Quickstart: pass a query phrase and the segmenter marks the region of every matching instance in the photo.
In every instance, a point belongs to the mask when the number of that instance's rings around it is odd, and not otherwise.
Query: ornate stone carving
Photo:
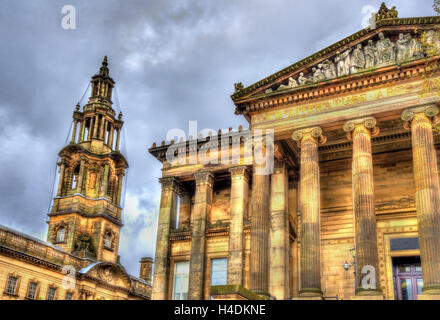
[[[368,42],[366,46],[364,48],[365,64],[365,68],[369,68],[373,67],[376,63],[376,59],[377,51],[376,47],[374,45],[373,40],[368,40]]]
[[[370,130],[371,136],[375,136],[379,133],[379,129],[376,125],[376,119],[373,117],[367,117],[363,118],[353,119],[348,121],[344,124],[343,129],[347,133],[347,137],[350,141],[352,137],[351,134],[357,125],[363,125],[366,129]]]
[[[311,70],[313,70],[313,82],[318,82],[322,81],[326,79],[322,69],[323,68],[323,64],[319,64],[318,67],[315,67]]]
[[[401,119],[406,122],[409,122],[414,118],[415,114],[420,113],[424,113],[427,117],[432,118],[438,117],[437,116],[439,112],[439,108],[435,105],[425,105],[427,106],[423,106],[411,108],[404,110],[401,116]]]
[[[362,44],[358,44],[354,50],[353,51],[351,61],[351,65],[350,70],[351,74],[356,73],[364,69],[365,67],[365,58],[364,54],[362,50]]]
[[[337,75],[337,71],[335,66],[334,63],[327,59],[322,63],[325,79],[332,79],[336,77]]]
[[[242,83],[240,82],[236,83],[234,85],[234,92],[238,92],[242,90],[244,87]]]
[[[298,86],[298,84],[294,78],[293,77],[289,77],[288,82],[288,84],[286,85],[281,84],[278,88],[277,90],[283,90],[296,87]]]
[[[322,135],[322,129],[319,127],[310,127],[312,128],[307,128],[298,130],[292,133],[292,139],[297,142],[299,147],[300,147],[303,138],[309,138],[313,139],[316,143],[320,143],[322,144],[326,142],[326,137]]]
[[[398,11],[397,11],[395,6],[394,6],[390,9],[389,10],[383,1],[380,8],[378,12],[376,15],[376,19],[378,20],[387,19],[398,18]]]
[[[300,85],[304,85],[312,83],[313,81],[312,79],[305,77],[303,72],[302,71],[299,75],[298,81]]]
[[[377,54],[377,63],[380,64],[388,63],[394,60],[395,59],[395,55],[394,50],[395,44],[391,42],[391,40],[385,36],[383,32],[379,32],[379,39],[376,44]]]
[[[344,76],[349,74],[350,68],[350,53],[351,49],[348,49],[342,53],[341,54],[338,50],[336,53],[335,61],[337,69],[337,74],[339,77]]]

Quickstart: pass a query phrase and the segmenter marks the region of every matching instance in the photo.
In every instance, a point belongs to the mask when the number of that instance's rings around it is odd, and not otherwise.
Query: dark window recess
[[[408,250],[419,249],[419,239],[417,238],[396,238],[390,240],[390,244],[391,250]]]

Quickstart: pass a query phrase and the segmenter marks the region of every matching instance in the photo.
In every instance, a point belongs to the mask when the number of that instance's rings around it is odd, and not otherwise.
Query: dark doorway
[[[393,263],[393,275],[395,292],[395,296],[397,300],[417,300],[418,295],[422,293],[423,282],[421,265],[419,256],[412,257],[400,257],[392,259]]]

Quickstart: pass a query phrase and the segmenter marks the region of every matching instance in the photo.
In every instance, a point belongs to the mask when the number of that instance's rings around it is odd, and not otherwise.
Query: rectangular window
[[[10,276],[9,275],[6,291],[6,293],[13,295],[17,294],[16,293],[17,285],[18,281],[18,277]]]
[[[65,300],[73,300],[73,292],[67,292],[66,295]]]
[[[221,258],[217,259],[212,259],[211,262],[211,286],[216,285],[226,285],[227,275],[227,258]]]
[[[54,287],[49,287],[48,292],[48,294],[47,299],[50,300],[55,300],[56,290],[56,288]]]
[[[35,282],[30,282],[29,284],[27,296],[28,299],[36,299],[36,295],[38,284]]]
[[[173,299],[176,300],[186,300],[188,297],[188,287],[189,265],[189,261],[185,261],[183,262],[177,262],[175,265],[174,282]]]

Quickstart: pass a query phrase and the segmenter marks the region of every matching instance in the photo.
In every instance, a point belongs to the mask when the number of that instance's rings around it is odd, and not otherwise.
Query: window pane
[[[226,284],[227,274],[227,260],[226,258],[222,258],[220,259],[212,259],[211,262],[211,285],[224,285]]]
[[[189,267],[189,263],[190,262],[186,261],[184,262],[180,262],[176,263],[175,268],[174,284],[174,288],[173,299],[176,300],[185,300],[187,299],[188,291],[188,283]]]
[[[48,300],[53,300],[55,299],[56,289],[57,288],[50,287],[48,293]]]
[[[16,288],[17,283],[18,279],[19,278],[11,276],[8,278],[7,293],[11,294],[15,294]]]
[[[418,272],[422,272],[421,264],[417,264],[416,266],[415,264],[415,271]]]
[[[417,280],[417,290],[418,294],[422,294],[423,283],[423,279],[419,278]]]
[[[402,301],[403,300],[413,300],[412,288],[412,284],[411,279],[401,279]]]
[[[73,298],[73,293],[71,292],[67,292],[66,295],[66,300],[72,300]]]
[[[35,299],[36,297],[36,295],[37,283],[33,282],[30,282],[29,285],[27,298],[31,299]]]
[[[63,242],[65,237],[65,229],[66,228],[62,227],[58,229],[57,236],[57,242]]]

